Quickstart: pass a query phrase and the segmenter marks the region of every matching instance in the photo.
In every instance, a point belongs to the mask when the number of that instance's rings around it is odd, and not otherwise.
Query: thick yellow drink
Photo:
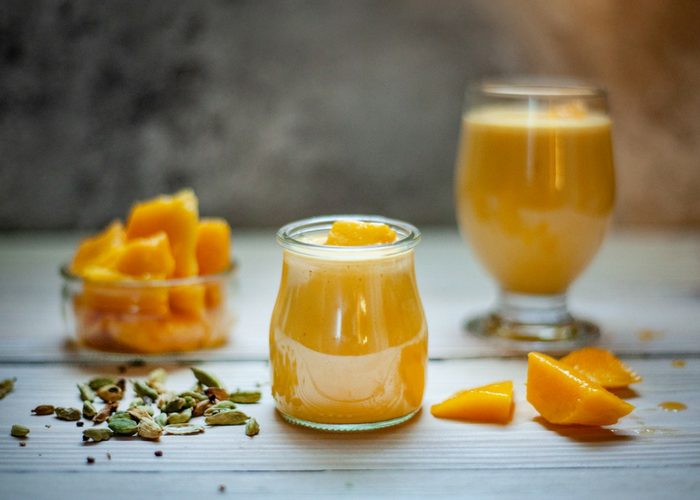
[[[284,252],[281,284],[270,326],[270,349],[273,393],[277,407],[285,417],[307,424],[367,424],[408,417],[420,407],[423,396],[427,355],[427,328],[414,274],[413,244],[401,249],[402,242],[371,247],[331,247],[311,239],[287,246]]]
[[[456,194],[459,223],[475,252],[505,291],[526,294],[561,294],[586,266],[600,247],[613,208],[614,184],[610,119],[606,114],[589,110],[576,103],[536,110],[505,105],[478,108],[464,116],[457,167]]]

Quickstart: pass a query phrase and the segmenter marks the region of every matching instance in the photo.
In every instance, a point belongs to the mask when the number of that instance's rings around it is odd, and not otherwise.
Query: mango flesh
[[[396,232],[386,224],[365,222],[353,220],[337,220],[333,224],[327,236],[325,244],[335,246],[362,246],[386,244],[393,243],[397,237]]]
[[[196,257],[200,275],[215,274],[226,271],[230,265],[230,256],[231,238],[230,227],[224,219],[211,218],[200,220],[197,228],[196,251]]]
[[[541,353],[531,352],[528,356],[527,399],[546,421],[556,424],[573,424],[599,426],[613,424],[633,410],[634,406],[617,397],[576,369]]]
[[[435,417],[462,420],[474,422],[497,423],[504,424],[509,422],[512,418],[513,400],[513,388],[512,381],[504,381],[458,392],[444,401],[431,407],[431,412]]]
[[[152,236],[161,231],[167,233],[175,263],[174,277],[184,277],[197,275],[198,267],[195,252],[197,241],[198,211],[198,201],[192,190],[183,190],[171,196],[164,195],[148,201],[137,203],[133,206],[127,222],[126,235],[129,240],[137,238]]]
[[[592,347],[587,347],[572,352],[559,360],[563,363],[573,367],[584,373],[589,378],[606,388],[618,388],[627,387],[628,385],[640,382],[642,378],[612,353],[604,349]]]
[[[123,225],[119,220],[113,222],[103,231],[94,236],[83,239],[80,243],[75,253],[70,265],[70,270],[73,274],[82,275],[86,268],[93,266],[107,266],[114,258],[118,249],[123,245],[126,239],[126,234]]]
[[[163,196],[134,204],[126,228],[117,220],[99,234],[81,241],[69,269],[84,280],[82,291],[73,297],[77,333],[82,342],[94,348],[124,352],[157,353],[182,351],[217,346],[226,340],[230,319],[226,304],[226,282],[216,277],[202,284],[160,286],[156,281],[206,274],[222,273],[230,268],[230,228],[224,219],[198,219],[197,199],[192,191],[186,190],[171,196]]]

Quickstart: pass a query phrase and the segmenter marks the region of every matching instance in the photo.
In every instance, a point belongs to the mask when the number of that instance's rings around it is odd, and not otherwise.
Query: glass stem
[[[510,323],[525,324],[554,325],[559,325],[571,322],[572,318],[567,308],[566,294],[548,295],[538,295],[520,294],[501,290],[498,305],[498,312],[503,320]]]

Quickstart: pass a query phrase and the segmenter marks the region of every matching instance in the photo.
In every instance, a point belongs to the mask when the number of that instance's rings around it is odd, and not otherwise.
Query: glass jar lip
[[[59,273],[66,282],[73,283],[90,284],[116,288],[134,289],[155,288],[163,288],[184,286],[220,282],[229,279],[238,268],[238,263],[233,259],[228,268],[222,272],[218,273],[160,280],[135,280],[108,281],[90,280],[85,278],[70,271],[70,265],[66,263],[60,266]]]
[[[604,99],[607,95],[606,88],[585,80],[560,77],[545,77],[521,76],[510,78],[491,78],[472,84],[470,88],[474,92],[490,97],[521,99],[525,98],[538,99]]]
[[[307,254],[346,255],[365,255],[373,253],[380,253],[384,255],[391,255],[404,252],[413,248],[421,241],[421,232],[411,224],[399,220],[377,215],[353,214],[341,214],[339,215],[324,215],[299,220],[288,224],[280,228],[276,235],[278,243],[284,248],[295,252]],[[338,220],[358,220],[363,222],[380,223],[386,224],[397,232],[397,240],[391,243],[373,245],[351,246],[337,246],[320,244],[299,239],[303,235],[314,232],[330,229],[333,223]]]

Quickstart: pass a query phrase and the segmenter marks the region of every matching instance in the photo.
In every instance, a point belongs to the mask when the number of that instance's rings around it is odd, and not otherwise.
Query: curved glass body
[[[270,326],[270,348],[273,394],[278,409],[285,418],[293,423],[331,430],[363,430],[392,425],[408,419],[420,408],[424,390],[427,355],[427,327],[415,279],[413,249],[420,239],[417,229],[401,222],[378,217],[358,216],[334,216],[309,219],[285,226],[278,233],[278,240],[284,249],[281,283]],[[397,241],[391,244],[355,247],[326,246],[322,244],[332,222],[340,218],[356,218],[366,221],[387,223],[398,233]]]
[[[469,107],[464,114],[456,172],[457,216],[461,231],[481,261],[501,287],[501,298],[497,312],[484,322],[471,325],[481,333],[533,340],[564,340],[584,337],[589,324],[575,324],[566,310],[565,294],[569,286],[592,260],[602,242],[613,210],[615,189],[611,126],[604,92],[597,88],[583,85],[564,85],[492,83],[480,85],[472,94]]]

